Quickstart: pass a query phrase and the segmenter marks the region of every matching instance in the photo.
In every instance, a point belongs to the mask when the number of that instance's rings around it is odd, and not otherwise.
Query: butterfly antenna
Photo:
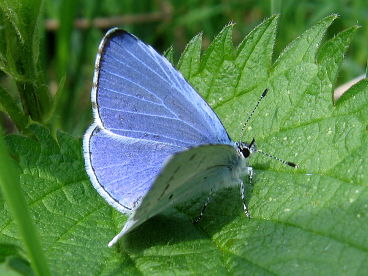
[[[296,168],[298,168],[298,165],[292,162],[286,161],[278,157],[274,156],[270,154],[257,149],[256,148],[255,152],[260,153],[268,157],[276,160],[284,164],[285,165]]]
[[[263,98],[267,95],[268,91],[268,89],[265,89],[260,97],[257,102],[255,106],[245,122],[242,127],[241,132],[241,137],[240,141],[243,137],[245,128],[249,121],[253,115],[255,111],[258,107]]]

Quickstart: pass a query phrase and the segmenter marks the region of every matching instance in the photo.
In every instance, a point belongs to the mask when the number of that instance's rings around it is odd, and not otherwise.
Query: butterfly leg
[[[197,224],[201,219],[202,218],[205,211],[207,207],[207,206],[212,198],[211,195],[213,193],[210,193],[210,194],[207,198],[203,206],[202,207],[201,211],[199,215],[200,216],[195,217],[193,220],[193,224]]]
[[[249,184],[251,185],[252,183],[254,172],[252,167],[247,167],[247,172],[249,180]]]
[[[241,196],[243,204],[243,208],[245,215],[249,218],[251,217],[246,203],[246,189],[243,180],[240,180],[240,188]],[[252,184],[253,174],[253,168],[251,167],[247,167],[247,172],[249,179],[249,184]]]

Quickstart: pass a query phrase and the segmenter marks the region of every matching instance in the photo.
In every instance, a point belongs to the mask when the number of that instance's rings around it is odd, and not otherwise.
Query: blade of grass
[[[92,27],[90,27],[83,31],[80,36],[80,47],[79,53],[77,57],[76,64],[70,75],[70,93],[67,100],[62,114],[63,118],[66,118],[64,124],[67,130],[73,131],[77,126],[75,123],[75,116],[80,117],[80,103],[83,96],[82,82],[84,81],[84,75],[79,72],[83,72],[83,66],[88,56],[88,51],[87,49]],[[101,5],[101,1],[89,1],[90,5],[86,13],[87,20],[92,21],[97,14],[100,9]]]
[[[26,247],[31,264],[36,274],[44,276],[51,275],[39,241],[38,235],[35,228],[32,220],[24,197],[19,182],[19,174],[12,159],[9,156],[5,142],[3,138],[2,131],[0,130],[0,185],[2,194],[19,229],[20,235]]]
[[[62,116],[63,111],[66,104],[73,91],[70,91],[70,85],[68,85],[69,79],[69,74],[71,54],[71,42],[73,33],[74,21],[79,5],[79,1],[63,0],[60,4],[59,14],[58,15],[59,17],[60,27],[57,32],[57,42],[56,46],[57,64],[56,68],[57,72],[57,76],[58,80],[65,80],[64,86],[58,89],[58,95],[55,99],[50,117],[51,121],[52,129],[62,128],[63,120],[66,120]]]
[[[282,3],[280,0],[271,0],[271,15],[277,14],[281,13],[281,9]]]
[[[65,78],[65,86],[59,90],[53,109],[53,113],[50,119],[53,130],[60,128],[71,131],[77,126],[74,120],[76,116],[80,117],[80,98],[83,91],[81,88],[81,83],[83,80],[82,68],[85,62],[88,53],[87,48],[91,29],[90,27],[78,34],[78,42],[79,47],[75,50],[76,54],[72,66],[70,64],[71,55],[72,39],[74,28],[74,23],[75,15],[78,10],[77,2],[68,0],[65,0],[60,11],[60,28],[58,32],[58,42],[57,46],[58,50],[58,78],[60,79]],[[101,1],[91,1],[87,10],[85,11],[86,15],[86,20],[91,22],[100,9]],[[67,10],[72,10],[66,18],[64,15]]]

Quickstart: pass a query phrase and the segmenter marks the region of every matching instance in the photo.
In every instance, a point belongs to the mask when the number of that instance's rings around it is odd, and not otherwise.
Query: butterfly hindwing
[[[186,201],[195,199],[203,195],[207,195],[221,188],[239,184],[245,171],[246,162],[233,146],[229,145],[204,145],[192,148],[178,153],[172,156],[168,161],[157,177],[152,186],[143,199],[139,207],[134,212],[117,238],[129,232],[150,218],[170,207]]]
[[[160,171],[163,161],[169,156],[182,149],[176,146],[168,144],[120,136],[100,128],[95,124],[90,127],[85,136],[84,140],[86,168],[96,190],[115,208],[124,213],[131,213],[136,206],[139,200],[146,194],[150,187],[154,178]]]

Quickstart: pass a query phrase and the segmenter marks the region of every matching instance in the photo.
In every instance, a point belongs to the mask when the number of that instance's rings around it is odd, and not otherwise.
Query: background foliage
[[[3,124],[8,132],[20,132],[6,138],[11,160],[1,136],[0,151],[0,182],[2,186],[0,218],[0,274],[26,275],[73,274],[86,272],[100,275],[142,273],[204,273],[233,274],[249,272],[255,274],[362,274],[367,271],[366,263],[368,247],[366,236],[367,214],[367,80],[362,81],[333,105],[331,93],[333,88],[365,71],[367,42],[367,4],[363,1],[283,1],[262,2],[252,1],[124,1],[44,1],[25,0],[20,2],[0,1],[0,70],[0,108],[9,115],[3,116]],[[245,111],[249,109],[266,86],[273,91],[251,124],[258,128],[248,129],[267,150],[303,165],[296,173],[257,156],[253,162],[257,178],[249,201],[254,219],[246,221],[235,199],[239,197],[237,190],[218,194],[200,226],[195,228],[188,219],[196,215],[199,203],[194,203],[192,207],[173,210],[148,222],[121,242],[118,248],[110,249],[104,246],[114,234],[119,231],[126,218],[107,205],[95,192],[84,172],[80,140],[71,136],[80,137],[91,120],[89,96],[97,46],[105,30],[122,22],[122,26],[162,51],[174,47],[167,53],[186,77],[215,109],[233,138],[238,140]],[[329,28],[335,16],[324,17],[335,11],[342,16]],[[242,42],[244,36],[262,21],[259,26]],[[279,18],[272,16],[263,21],[275,11],[281,13]],[[201,45],[209,49],[201,55]],[[360,29],[353,25],[358,22],[364,27]],[[343,59],[350,43],[352,48]],[[237,25],[224,27],[230,21]]]
[[[246,34],[265,18],[273,13],[280,13],[279,26],[283,31],[278,33],[273,58],[276,58],[283,48],[300,33],[326,16],[333,13],[339,14],[340,18],[328,31],[326,38],[333,36],[336,32],[356,24],[363,26],[358,32],[357,38],[353,40],[350,50],[344,60],[336,85],[343,83],[365,72],[367,58],[366,53],[368,46],[368,3],[362,0],[348,1],[299,1],[295,0],[281,1],[219,1],[209,0],[201,1],[195,0],[187,1],[145,0],[139,1],[129,0],[122,2],[117,0],[97,1],[74,1],[70,0],[32,1],[22,1],[23,9],[19,8],[18,2],[2,1],[0,18],[4,27],[0,31],[1,42],[0,61],[7,57],[7,64],[3,64],[2,71],[9,73],[0,75],[0,92],[2,87],[9,93],[0,93],[4,101],[11,101],[13,106],[7,109],[13,114],[12,119],[19,128],[23,128],[27,120],[22,114],[22,110],[34,120],[46,123],[54,131],[60,128],[78,136],[82,134],[91,119],[89,96],[95,56],[98,43],[106,30],[114,26],[120,26],[133,33],[162,52],[173,45],[175,61],[188,41],[198,33],[203,32],[203,46],[206,47],[216,34],[229,22],[236,23],[233,38],[234,43],[238,44]],[[13,131],[12,124],[2,114],[2,120],[8,131]],[[15,19],[14,11],[20,11]],[[54,99],[51,105],[50,92]],[[38,95],[34,96],[34,91],[38,90]]]

